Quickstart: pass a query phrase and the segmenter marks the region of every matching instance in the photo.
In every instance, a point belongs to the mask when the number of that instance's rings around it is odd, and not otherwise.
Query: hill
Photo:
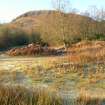
[[[31,11],[23,14],[18,17],[11,22],[11,23],[19,26],[23,28],[29,28],[30,27],[35,29],[36,28],[41,25],[43,24],[41,23],[45,23],[45,25],[49,24],[49,21],[52,22],[50,21],[54,22],[56,17],[58,17],[59,16],[57,11],[49,10],[41,10],[39,11]],[[92,21],[90,20],[94,21],[92,19],[87,17],[75,14],[71,14],[73,13],[69,14],[67,14],[69,17],[68,16],[69,20],[70,21],[71,21],[75,23],[76,25],[78,20],[79,23],[81,21],[79,20],[85,19],[83,20],[88,20]],[[37,27],[34,27],[35,26]]]
[[[16,46],[25,45],[32,43],[36,43],[41,44],[46,43],[50,45],[51,46],[59,46],[64,44],[64,43],[70,46],[71,44],[79,42],[83,40],[105,40],[105,22],[103,21],[97,21],[92,19],[92,18],[84,16],[78,14],[68,13],[62,13],[57,11],[49,10],[42,10],[40,11],[31,11],[23,14],[18,17],[11,22],[7,24],[0,25],[0,51],[2,47],[3,49]]]
[[[82,39],[88,36],[86,36],[87,33],[89,37],[91,37],[90,34],[91,32],[92,34],[96,33],[96,26],[97,22],[94,20],[88,17],[79,15],[78,14],[68,13],[69,14],[60,13],[56,11],[51,11],[44,10],[46,11],[34,11],[28,12],[18,17],[11,22],[12,25],[15,25],[22,28],[23,29],[28,32],[30,32],[34,30],[36,33],[40,34],[42,38],[44,41],[49,43],[53,45],[57,45],[62,44],[62,34],[64,33],[60,32],[64,29],[62,28],[65,27],[64,32],[65,34],[66,32],[66,39],[68,42],[74,40],[74,42]],[[101,32],[99,28],[98,30]],[[93,36],[94,38],[94,35]]]

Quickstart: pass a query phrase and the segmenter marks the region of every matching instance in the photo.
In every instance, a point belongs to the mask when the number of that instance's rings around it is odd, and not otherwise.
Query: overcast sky
[[[51,0],[0,0],[0,22],[8,22],[20,15],[26,12],[33,10],[41,10],[52,9]],[[84,11],[85,10],[91,5],[96,5],[98,8],[105,7],[105,0],[70,0],[70,1],[72,5],[72,7],[79,9],[80,11]]]

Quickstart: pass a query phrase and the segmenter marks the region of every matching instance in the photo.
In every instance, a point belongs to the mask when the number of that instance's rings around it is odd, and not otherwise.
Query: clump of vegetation
[[[55,92],[47,89],[48,90],[46,90],[42,88],[38,89],[39,88],[26,88],[23,86],[14,85],[16,86],[2,85],[4,84],[0,85],[0,105],[65,105],[66,102],[66,105],[101,105],[105,103],[105,99],[104,96],[99,98],[100,97],[94,96],[94,97],[83,91],[79,95],[79,96],[75,98],[70,101],[70,97],[67,99],[66,99],[63,97],[59,95]]]
[[[28,33],[20,28],[19,27],[15,27],[7,25],[8,26],[4,25],[0,27],[0,50],[4,50],[9,48],[14,47],[26,45],[30,43],[42,43],[42,41],[40,37],[40,35],[36,34],[38,33],[32,32],[33,33]]]
[[[105,98],[104,95],[101,94],[100,95],[98,94],[99,96],[96,95],[93,95],[92,93],[90,93],[88,91],[85,91],[85,90],[81,91],[80,96],[77,98],[77,100],[76,100],[76,105],[102,105],[105,104]],[[101,96],[100,95],[101,95]]]
[[[29,89],[22,86],[11,86],[5,85],[7,86],[3,85],[0,85],[0,105],[62,105],[62,99],[55,93],[49,92],[47,89],[47,91],[44,89],[38,89],[36,88],[37,89],[32,88],[34,89]]]

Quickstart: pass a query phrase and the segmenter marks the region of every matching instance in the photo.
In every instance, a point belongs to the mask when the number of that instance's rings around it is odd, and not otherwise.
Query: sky
[[[52,7],[51,0],[0,0],[0,23],[7,22],[9,22],[18,16],[26,12],[36,10],[46,10],[53,9]],[[70,0],[70,2],[72,6],[72,8],[76,8],[80,10],[78,11],[82,11],[81,12],[85,10],[90,6],[92,5],[96,5],[98,8],[105,7],[105,0]]]

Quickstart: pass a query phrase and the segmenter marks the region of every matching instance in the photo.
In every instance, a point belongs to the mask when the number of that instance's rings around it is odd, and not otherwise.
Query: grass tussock
[[[82,91],[81,90],[80,95],[77,99],[76,101],[76,105],[104,105],[105,103],[105,95],[103,94],[100,95],[99,93],[96,94],[95,92],[95,94],[88,91]]]
[[[0,105],[62,105],[62,102],[60,98],[56,93],[52,93],[47,90],[47,91],[44,89],[28,89],[24,87],[20,86],[8,86],[0,85]]]
[[[61,96],[59,96],[56,92],[52,92],[48,90],[35,88],[31,88],[31,89],[23,87],[24,86],[14,86],[4,85],[0,85],[0,105],[104,105],[105,99],[104,94],[103,97],[98,97],[98,95],[92,95],[88,93],[90,92],[82,91],[81,91],[79,96],[78,97],[73,99],[73,101],[70,101],[70,97],[68,97],[68,99],[64,100],[66,99],[61,98]]]

